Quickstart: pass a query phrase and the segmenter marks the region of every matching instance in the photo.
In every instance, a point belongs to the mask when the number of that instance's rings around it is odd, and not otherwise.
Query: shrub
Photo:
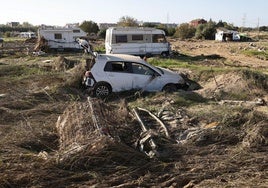
[[[182,39],[192,38],[195,34],[196,30],[192,25],[191,27],[188,23],[184,23],[182,24],[177,28],[175,33],[174,36],[179,38]]]
[[[210,20],[208,23],[204,24],[202,24],[198,25],[197,30],[196,28],[195,38],[200,39],[205,39],[214,40],[215,38],[216,29],[217,25],[215,24],[216,23]]]

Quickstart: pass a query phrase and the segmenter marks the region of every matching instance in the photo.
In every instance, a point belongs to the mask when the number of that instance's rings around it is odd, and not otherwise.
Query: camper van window
[[[54,36],[55,39],[62,39],[62,34],[58,33],[55,33]]]
[[[73,30],[73,33],[80,33],[80,30]]]
[[[127,35],[117,35],[115,36],[116,38],[116,43],[127,43]]]
[[[165,36],[162,34],[154,34],[153,37],[153,43],[162,43],[166,42]]]
[[[132,41],[143,41],[143,35],[132,35]]]

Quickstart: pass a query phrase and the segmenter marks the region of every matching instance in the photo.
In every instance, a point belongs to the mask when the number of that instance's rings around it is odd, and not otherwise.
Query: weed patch
[[[253,50],[246,50],[242,51],[242,53],[248,56],[255,57],[256,57],[263,60],[268,60],[268,52],[267,50],[263,51]]]

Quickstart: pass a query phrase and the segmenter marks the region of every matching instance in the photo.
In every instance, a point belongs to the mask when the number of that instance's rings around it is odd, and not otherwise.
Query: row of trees
[[[214,38],[217,28],[222,27],[232,30],[242,31],[250,31],[255,29],[253,28],[239,28],[225,22],[221,21],[221,20],[217,23],[211,20],[210,19],[207,23],[198,25],[197,27],[192,26],[188,23],[184,23],[180,24],[177,28],[168,27],[164,24],[160,24],[144,23],[142,27],[152,27],[164,30],[167,36],[173,36],[182,39],[194,38],[199,39],[206,39],[210,40]],[[16,27],[12,27],[5,25],[0,25],[0,30],[2,35],[10,33],[15,31],[19,32],[23,32],[30,31],[36,32],[39,26],[34,26],[27,22],[23,22],[22,24]],[[83,30],[89,34],[94,33],[99,35],[99,37],[104,38],[106,30],[100,30],[96,22],[90,21],[84,21],[78,26]],[[118,26],[127,27],[138,27],[139,25],[136,19],[129,16],[122,16],[117,23]],[[268,26],[263,26],[258,28],[259,31],[268,31]]]
[[[19,26],[13,27],[7,25],[3,25],[5,24],[0,25],[0,36],[2,35],[6,37],[9,37],[13,34],[11,33],[22,32],[27,32],[29,31],[36,32],[38,28],[38,26],[34,26],[31,24],[27,22],[22,22],[24,23],[17,25]]]
[[[79,26],[81,29],[89,34],[93,33],[97,34],[102,38],[106,37],[105,36],[106,29],[100,30],[98,26],[95,22],[91,21],[83,21]],[[139,27],[138,21],[137,20],[133,18],[128,16],[125,16],[120,18],[119,22],[117,22],[117,26],[126,27]],[[174,28],[169,28],[165,26],[167,25],[162,24],[154,25],[156,24],[146,23],[142,25],[144,26],[142,27],[152,27],[164,30],[167,36],[173,36],[176,31],[176,29]]]
[[[176,28],[167,27],[165,24],[161,24],[145,23],[144,22],[143,27],[152,27],[164,30],[167,36],[173,36],[182,39],[186,39],[193,38],[200,39],[213,40],[215,36],[216,30],[217,28],[222,27],[223,27],[230,30],[243,31],[250,31],[255,29],[256,31],[256,28],[240,28],[226,22],[224,22],[220,20],[219,22],[215,22],[210,19],[207,23],[203,24],[201,24],[196,27],[193,26],[188,23],[183,23],[181,24]],[[105,30],[99,30],[98,25],[95,23],[91,21],[84,21],[80,26],[80,28],[89,33],[98,33],[99,36],[103,38],[105,37]],[[139,26],[138,21],[134,18],[127,16],[123,16],[125,17],[121,17],[117,23],[118,26],[127,27],[137,27]],[[264,26],[257,28],[260,31],[268,31],[268,27],[267,26]]]
[[[196,27],[189,25],[191,24],[186,23],[180,24],[177,28],[175,33],[174,36],[179,38],[182,39],[194,38],[199,39],[206,39],[210,40],[214,39],[215,33],[216,33],[216,29],[220,27],[224,27],[228,29],[236,30],[238,28],[234,28],[233,26],[226,23],[224,23],[221,21],[217,23],[216,23],[211,20],[210,21],[204,24],[201,24]]]

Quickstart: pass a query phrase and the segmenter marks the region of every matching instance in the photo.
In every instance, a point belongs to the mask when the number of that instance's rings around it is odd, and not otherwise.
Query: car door
[[[112,90],[115,92],[121,91],[128,90],[132,89],[132,79],[130,75],[132,75],[130,72],[130,67],[129,63],[121,61],[110,61],[108,62],[107,62],[104,68],[104,70],[106,74],[106,81],[112,86]]]
[[[133,89],[141,89],[147,91],[160,91],[162,88],[161,79],[161,75],[154,70],[147,66],[142,64],[133,62],[132,64],[131,62],[132,71]]]

